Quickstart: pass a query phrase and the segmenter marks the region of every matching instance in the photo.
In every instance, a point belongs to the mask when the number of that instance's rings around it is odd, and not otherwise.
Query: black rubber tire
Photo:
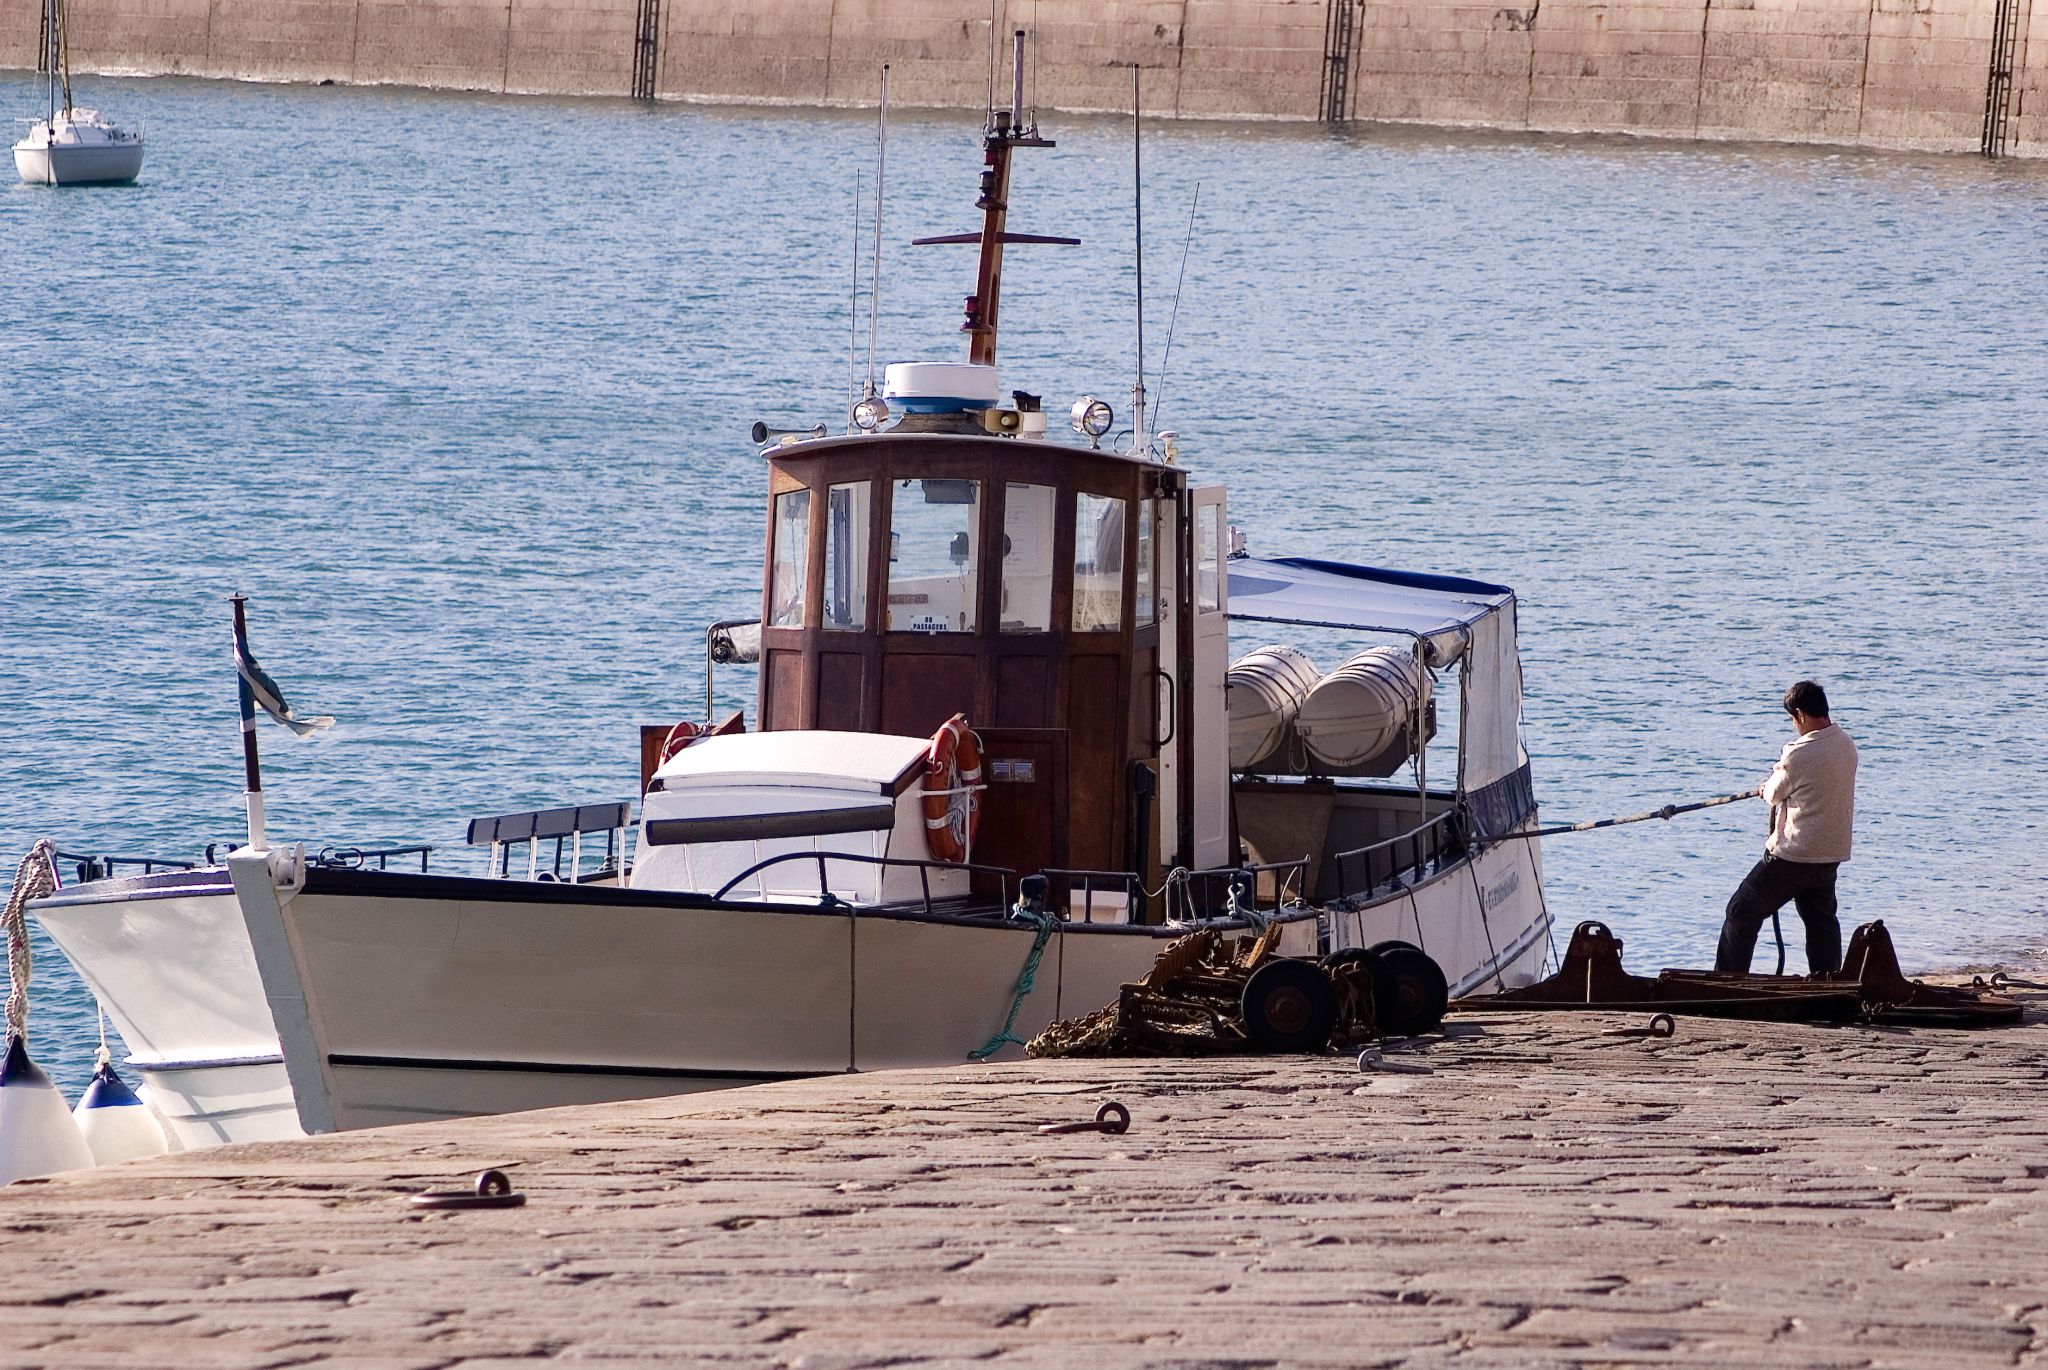
[[[1442,970],[1432,958],[1411,947],[1396,946],[1377,955],[1387,972],[1384,982],[1375,977],[1375,1005],[1378,1031],[1385,1036],[1405,1036],[1432,1031],[1441,1024],[1448,1004],[1448,985]]]
[[[1270,1052],[1312,1052],[1327,1048],[1338,1011],[1337,993],[1328,976],[1317,964],[1304,960],[1278,959],[1261,966],[1248,980],[1241,996],[1241,1009],[1247,1036],[1256,1048]]]
[[[1383,953],[1394,950],[1408,950],[1422,953],[1422,948],[1413,943],[1401,940],[1388,940],[1373,945],[1369,950],[1375,953]]]
[[[1356,962],[1368,960],[1377,949],[1370,951],[1363,948],[1352,947],[1339,949],[1320,958],[1319,964],[1327,970]]]

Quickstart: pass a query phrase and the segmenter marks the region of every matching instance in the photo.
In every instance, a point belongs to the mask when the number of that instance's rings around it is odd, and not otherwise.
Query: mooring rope
[[[1017,981],[1012,1001],[1004,1025],[983,1047],[969,1053],[969,1059],[979,1062],[985,1061],[1007,1045],[1026,1045],[1023,1040],[1013,1035],[1013,1029],[1022,1004],[1035,987],[1035,976],[1045,949],[1057,925],[1057,920],[1051,913],[1033,909],[1021,902],[1011,910],[1011,917],[1032,922],[1036,925],[1036,934]]]
[[[59,888],[54,863],[54,849],[46,838],[34,843],[18,865],[3,916],[6,935],[10,987],[5,1010],[6,1032],[9,1037],[25,1037],[32,967],[31,952],[25,917],[26,906],[32,900],[46,896]]]
[[[1590,831],[1653,820],[1668,820],[1678,815],[1720,806],[1760,796],[1761,790],[1757,789],[1686,804],[1668,804],[1656,809],[1637,814],[1531,830],[1490,835],[1487,840],[1510,840],[1546,837],[1560,834]]]

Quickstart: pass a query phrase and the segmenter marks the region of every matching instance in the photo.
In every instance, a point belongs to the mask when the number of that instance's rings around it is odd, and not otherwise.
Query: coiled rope
[[[1020,901],[1011,911],[1011,918],[1034,923],[1036,931],[1032,945],[1022,967],[1004,1025],[983,1047],[969,1053],[969,1059],[979,1062],[985,1061],[1007,1045],[1025,1045],[1024,1040],[1015,1036],[1013,1030],[1021,1005],[1034,988],[1036,972],[1058,921],[1050,912],[1033,909]]]
[[[54,849],[46,838],[34,843],[18,865],[3,916],[6,937],[10,986],[5,1008],[6,1036],[25,1038],[32,968],[31,951],[25,919],[26,906],[32,900],[46,896],[59,888],[54,863]]]

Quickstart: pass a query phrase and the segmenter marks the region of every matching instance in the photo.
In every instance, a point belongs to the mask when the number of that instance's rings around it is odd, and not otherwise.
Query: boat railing
[[[1257,910],[1259,876],[1272,875],[1269,915],[1278,915],[1291,897],[1304,897],[1309,862],[1304,858],[1293,861],[1191,870],[1179,867],[1169,873],[1159,893],[1168,898],[1167,919],[1172,922],[1191,922],[1206,918],[1228,918],[1232,911],[1231,892],[1250,882],[1249,906]],[[1041,872],[1056,884],[1049,901],[1066,921],[1095,922],[1102,907],[1096,897],[1098,890],[1123,896],[1120,922],[1135,922],[1149,892],[1134,872],[1052,868]]]
[[[527,880],[584,881],[584,834],[604,836],[604,852],[597,869],[600,874],[622,868],[626,854],[626,832],[631,810],[630,802],[617,802],[563,807],[473,819],[468,826],[466,840],[470,846],[489,846],[487,875],[494,878],[511,878],[513,849],[523,844],[527,851]],[[553,841],[550,864],[542,869],[542,842]]]
[[[379,848],[368,848],[349,846],[327,846],[309,860],[309,864],[324,867],[355,869],[366,869],[373,860],[378,870],[387,870],[392,858],[418,856],[420,872],[427,872],[429,856],[434,849],[430,844]]]
[[[1334,867],[1336,898],[1354,898],[1426,873],[1446,857],[1460,855],[1468,851],[1470,826],[1465,809],[1461,806],[1450,808],[1402,834],[1365,846],[1336,853],[1329,859]]]
[[[191,870],[197,867],[197,862],[150,857],[128,856],[94,855],[57,850],[54,854],[56,861],[72,863],[77,876],[77,882],[81,884],[114,877],[122,867],[139,867],[145,876],[159,870]]]
[[[788,852],[764,858],[727,880],[712,897],[725,901],[735,889],[772,868],[791,863],[815,862],[818,876],[817,898],[826,903],[847,903],[830,888],[827,863],[851,863],[886,869],[914,869],[918,872],[923,910],[927,915],[936,912],[930,881],[933,869],[992,877],[998,883],[1002,909],[1008,910],[1014,902],[1018,876],[1013,870],[992,866],[825,851]],[[771,897],[765,880],[759,882],[763,898]]]

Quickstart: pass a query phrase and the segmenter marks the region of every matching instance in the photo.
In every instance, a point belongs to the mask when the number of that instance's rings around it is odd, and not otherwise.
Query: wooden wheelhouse
[[[1225,668],[1222,491],[1192,490],[1183,471],[1161,462],[1039,440],[954,431],[903,432],[799,442],[771,449],[758,715],[763,729],[822,729],[927,736],[957,712],[972,721],[983,746],[982,820],[973,860],[1014,870],[1131,871],[1153,885],[1162,866],[1222,864],[1229,846],[1220,682]],[[1200,718],[1195,684],[1198,641],[1204,669],[1216,678],[1210,718]],[[932,416],[924,425],[980,426],[980,420]]]

